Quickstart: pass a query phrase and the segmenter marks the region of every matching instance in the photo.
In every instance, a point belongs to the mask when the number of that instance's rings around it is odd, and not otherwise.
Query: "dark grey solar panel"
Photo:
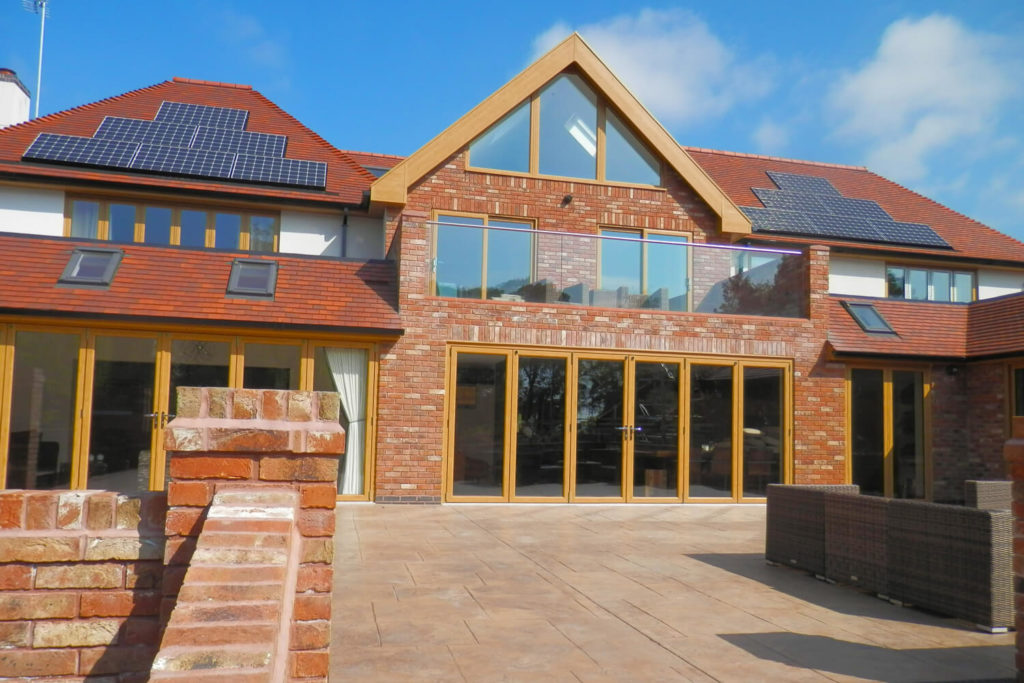
[[[886,241],[923,246],[950,248],[950,245],[929,226],[924,224],[889,221],[891,222],[876,222],[876,229],[887,237]]]
[[[753,188],[753,192],[767,208],[781,209],[806,213],[821,213],[826,211],[820,200],[815,195],[777,190]]]
[[[201,126],[192,145],[195,148],[259,156],[284,157],[287,139],[285,136],[270,134]]]
[[[839,192],[827,179],[820,177],[771,171],[766,173],[780,189],[789,191],[816,194],[823,194],[835,196],[840,196]]]
[[[828,212],[836,215],[853,216],[881,220],[892,220],[888,213],[874,201],[840,197],[820,196],[819,200]]]
[[[196,132],[196,126],[173,124],[159,122],[108,116],[102,121],[93,138],[100,138],[162,145],[166,146],[189,147]]]
[[[23,158],[30,159],[83,165],[127,168],[139,147],[138,143],[46,133],[40,133],[25,153]]]
[[[829,214],[819,214],[807,217],[811,224],[812,234],[839,238],[852,239],[862,241],[885,241],[869,219],[849,216],[837,216]]]
[[[231,177],[235,179],[276,184],[324,188],[326,183],[326,164],[322,162],[246,155],[239,154],[238,159]]]
[[[198,125],[241,130],[245,128],[248,117],[248,111],[229,108],[163,101],[154,121],[187,125]]]
[[[137,156],[130,166],[134,169],[180,175],[220,178],[230,178],[235,155],[212,151],[152,145],[141,145]]]

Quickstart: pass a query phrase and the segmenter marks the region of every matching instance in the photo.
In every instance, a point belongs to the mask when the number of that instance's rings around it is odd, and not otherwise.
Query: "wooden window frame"
[[[468,143],[465,148],[466,170],[485,173],[532,177],[608,185],[665,190],[665,164],[659,155],[651,151],[651,145],[635,129],[628,118],[611,105],[596,87],[583,74],[572,71],[564,71],[545,83],[528,98],[530,112],[529,147],[529,172],[524,174],[520,172],[472,166]],[[595,166],[595,178],[576,177],[541,174],[539,170],[540,154],[540,98],[542,91],[559,78],[570,74],[578,75],[594,93],[596,100],[597,120]],[[607,117],[606,113],[609,108],[634,137],[658,162],[659,185],[606,180],[606,131]],[[509,109],[503,117],[523,104],[524,100]],[[489,125],[477,138],[491,129]]]
[[[978,278],[976,270],[953,266],[945,267],[939,267],[914,263],[896,262],[884,262],[884,278],[885,298],[897,300],[916,301],[924,301],[934,303],[943,303],[964,304],[973,302],[978,300]],[[924,299],[913,299],[908,296],[908,290],[907,273],[911,270],[926,271],[926,295]],[[950,275],[949,296],[948,301],[937,300],[933,298],[932,275],[937,272],[944,272]],[[969,275],[971,279],[971,298],[969,302],[956,302],[955,297],[955,285],[956,275]],[[889,294],[889,287],[888,274],[890,269],[900,269],[903,273],[904,293],[902,297],[893,296]]]
[[[687,279],[686,306],[683,312],[691,312],[692,300],[693,258],[693,236],[692,232],[672,231],[601,224],[598,228],[597,238],[598,243],[596,288],[602,288],[603,270],[603,247],[605,243],[603,230],[637,233],[642,241],[641,248],[641,295],[650,295],[648,284],[648,252],[650,240],[657,241],[659,235],[678,237],[686,237],[685,252]]]
[[[478,226],[474,225],[466,227],[482,230],[482,245],[480,269],[481,273],[481,294],[479,298],[455,297],[467,301],[493,301],[487,298],[487,268],[489,224],[490,220],[522,223],[525,229],[531,230],[530,261],[530,280],[535,279],[537,263],[537,223],[535,219],[454,211],[433,210],[432,219],[434,229],[431,240],[430,261],[431,266],[428,281],[428,296],[447,298],[437,294],[437,270],[438,246],[439,220],[440,216],[448,216],[483,220],[483,224]]]

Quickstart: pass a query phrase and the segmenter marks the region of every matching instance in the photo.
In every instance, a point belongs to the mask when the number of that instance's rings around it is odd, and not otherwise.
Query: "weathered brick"
[[[5,621],[0,623],[0,649],[28,647],[30,643],[31,621]]]
[[[333,574],[332,566],[318,564],[313,565],[303,565],[299,568],[296,588],[297,592],[302,592],[311,591],[321,593],[327,593],[331,591]]]
[[[331,623],[327,620],[319,620],[315,621],[293,621],[291,631],[290,650],[317,650],[329,647],[331,639]]]
[[[287,404],[287,420],[297,422],[307,422],[313,420],[313,397],[312,392],[302,391],[292,391],[288,393]]]
[[[209,624],[193,623],[178,625],[173,622],[165,631],[161,643],[162,647],[185,646],[214,646],[273,643],[277,635],[278,625],[274,623],[252,624],[232,624],[228,627],[225,623],[213,623]]]
[[[41,536],[11,537],[0,536],[0,563],[13,562],[27,562],[31,563],[46,562],[65,562],[78,560],[82,558],[83,539],[79,537],[49,537]]]
[[[208,417],[216,419],[230,418],[232,415],[232,402],[233,390],[225,388],[215,387],[205,389],[208,397]]]
[[[274,455],[262,457],[259,462],[259,479],[267,481],[322,482],[336,482],[338,463],[336,458],[307,455],[286,456]]]
[[[184,650],[172,651],[158,656],[153,663],[153,671],[157,673],[164,671],[201,671],[219,668],[259,669],[268,666],[272,659],[272,650],[267,647],[254,647],[250,649],[238,650],[229,650],[222,648],[191,648]]]
[[[24,528],[24,511],[26,494],[21,491],[13,491],[9,492],[0,492],[0,529],[19,529]]]
[[[323,537],[321,538],[303,538],[301,549],[301,562],[306,563],[333,563],[334,541],[333,537]]]
[[[219,452],[254,453],[273,452],[287,452],[291,450],[291,432],[285,429],[269,428],[210,427],[207,431],[208,447],[210,451]]]
[[[101,564],[83,563],[71,565],[41,566],[36,569],[35,588],[41,589],[95,588],[100,589],[119,588],[123,586],[124,576],[124,569],[122,564]]]
[[[85,559],[93,561],[106,560],[149,560],[162,558],[164,551],[164,544],[162,539],[150,538],[140,538],[136,536],[124,536],[122,537],[105,537],[88,539],[85,552]]]
[[[157,587],[160,585],[164,568],[162,562],[158,561],[141,561],[137,562],[130,562],[125,565],[126,574],[125,579],[125,587],[130,589],[135,588],[144,589]]]
[[[335,529],[335,513],[329,510],[309,509],[304,509],[299,512],[298,526],[299,532],[304,536],[333,536]]]
[[[91,619],[89,620],[57,621],[42,621],[35,624],[33,635],[33,648],[68,647],[84,647],[110,645],[115,643],[122,623],[120,619]]]
[[[316,416],[319,421],[330,422],[339,422],[340,418],[340,398],[338,394],[333,392],[317,392],[317,396],[318,411]]]
[[[10,564],[0,565],[0,591],[21,590],[26,590],[31,588],[32,580],[32,567],[28,565]]]
[[[301,495],[301,507],[306,508],[314,508],[335,509],[337,501],[337,488],[336,484],[330,483],[313,483],[309,484],[302,484],[299,488]]]
[[[186,581],[179,592],[179,605],[183,602],[193,602],[216,601],[226,602],[245,601],[260,601],[281,599],[281,588],[279,583],[253,583],[241,585],[213,584],[194,584]]]
[[[82,593],[80,600],[80,616],[85,617],[118,617],[158,615],[162,593],[156,589],[143,590],[94,591]]]
[[[235,389],[232,410],[232,418],[240,420],[252,420],[259,418],[259,391],[250,389]]]
[[[137,497],[132,497],[124,495],[120,495],[117,499],[116,510],[116,528],[121,529],[138,529],[141,519],[141,500]]]
[[[213,484],[207,481],[173,481],[168,484],[168,501],[170,506],[192,506],[205,507],[211,502],[213,495]]]
[[[177,391],[175,411],[176,416],[182,418],[197,418],[201,416],[202,402],[202,389],[195,387],[178,387]]]
[[[54,492],[35,492],[28,495],[26,501],[25,528],[34,530],[56,529],[58,502],[58,494]]]
[[[173,479],[251,479],[254,473],[254,464],[251,458],[247,456],[236,456],[175,454],[170,460],[170,474]]]
[[[111,492],[94,492],[89,495],[86,504],[86,527],[91,530],[109,529],[114,527],[115,516],[114,512],[118,494]]]
[[[0,677],[34,677],[71,675],[75,674],[78,662],[78,653],[73,650],[59,649],[57,650],[0,650]]]
[[[0,621],[47,619],[67,619],[75,616],[77,608],[77,595],[73,593],[30,592],[32,593],[0,593]]]
[[[168,534],[175,534],[185,536],[198,536],[203,524],[203,520],[205,513],[205,508],[173,508],[168,511],[166,519],[166,530]]]
[[[287,412],[287,392],[283,391],[266,390],[262,392],[262,400],[261,411],[263,419],[268,420],[282,420],[286,418]]]
[[[290,653],[289,657],[291,665],[291,675],[295,677],[322,677],[326,678],[329,674],[329,653],[326,651],[301,651]]]
[[[293,618],[297,620],[313,620],[330,619],[332,603],[331,595],[326,594],[304,593],[295,596]]]
[[[81,653],[80,674],[90,676],[97,676],[107,674],[120,674],[118,683],[126,678],[125,674],[133,672],[145,672],[148,680],[149,671],[157,652],[156,644],[129,645],[117,645],[110,647],[82,649]]]
[[[84,503],[88,494],[81,492],[67,492],[59,494],[58,501],[57,520],[56,524],[58,529],[82,529],[84,517]]]

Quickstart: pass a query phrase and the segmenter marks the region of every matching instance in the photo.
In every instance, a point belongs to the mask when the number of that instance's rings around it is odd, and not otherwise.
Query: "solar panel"
[[[196,126],[163,123],[159,122],[108,116],[102,121],[93,138],[101,138],[162,145],[166,146],[189,147],[196,132]]]
[[[900,222],[893,221],[882,224],[877,228],[893,241],[906,244],[925,246],[950,248],[950,245],[929,226],[924,224]]]
[[[827,211],[817,196],[809,194],[776,190],[754,188],[753,192],[767,208],[781,209],[809,213],[823,213]]]
[[[46,133],[40,133],[22,156],[28,159],[94,166],[107,166],[127,168],[139,148],[138,143]]]
[[[251,155],[280,157],[284,156],[287,139],[285,136],[262,133],[200,126],[192,146],[195,148]]]
[[[231,177],[238,180],[323,188],[326,183],[326,163],[320,162],[239,154]]]
[[[163,101],[154,121],[187,125],[198,125],[241,130],[245,128],[248,117],[248,111],[228,108]]]
[[[837,215],[843,215],[882,220],[892,220],[888,213],[873,201],[841,197],[822,196],[818,199],[828,212]]]
[[[820,177],[770,171],[766,173],[780,189],[789,191],[816,194],[822,194],[840,196],[839,192],[827,179]]]
[[[134,169],[181,175],[221,178],[230,178],[236,155],[212,151],[153,145],[141,145],[138,154],[130,166]]]

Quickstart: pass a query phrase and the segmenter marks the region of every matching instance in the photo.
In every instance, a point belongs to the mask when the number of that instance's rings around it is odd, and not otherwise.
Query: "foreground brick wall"
[[[535,219],[539,228],[595,235],[603,225],[687,232],[695,243],[723,242],[714,214],[679,177],[669,178],[667,189],[627,188],[552,179],[522,178],[467,170],[460,152],[413,188],[402,212],[388,219],[388,237],[400,236],[400,308],[405,335],[397,342],[382,346],[378,404],[376,500],[382,502],[438,502],[442,497],[443,475],[444,390],[447,347],[452,343],[499,344],[512,347],[549,347],[753,357],[794,359],[794,467],[796,483],[840,483],[845,479],[844,365],[828,362],[825,346],[827,334],[828,249],[814,246],[809,253],[810,319],[793,319],[592,308],[560,304],[533,304],[430,297],[428,293],[431,258],[430,232],[425,224],[435,211],[457,211]],[[569,206],[560,205],[566,193],[574,196]]]
[[[1013,486],[1014,539],[1013,544],[1014,559],[1013,563],[1014,575],[1016,618],[1016,651],[1017,681],[1024,681],[1024,418],[1014,418],[1011,437],[1004,445],[1004,458]]]
[[[261,562],[285,547],[294,566],[293,588],[281,597],[282,613],[291,614],[284,634],[289,644],[282,675],[300,680],[326,681],[328,674],[334,521],[339,456],[344,452],[345,432],[338,422],[340,406],[337,394],[318,392],[179,388],[177,418],[168,425],[165,434],[170,463],[166,533],[167,580],[164,587],[163,611],[173,625],[160,647],[161,677],[198,681],[197,675],[220,671],[224,681],[287,680],[267,677],[270,664],[259,658],[221,659],[178,657],[178,646],[203,645],[182,626],[208,618],[246,623],[251,614],[241,610],[232,614],[216,610],[198,613],[192,608],[198,600],[275,602],[269,583],[280,591],[285,584],[265,577],[263,588],[239,586],[236,571],[254,581],[256,576],[277,577],[274,569]],[[284,532],[274,520],[231,519],[208,512],[211,501],[230,493],[236,503],[240,496],[252,495],[254,502],[278,494],[298,496],[293,520],[295,539],[281,539]],[[225,634],[235,649],[264,643],[268,628],[257,628],[248,633]],[[218,566],[216,547],[228,548]],[[245,548],[260,549],[260,553],[244,553]]]
[[[161,493],[130,497],[110,492],[6,491],[0,493],[0,678],[26,677],[69,680],[90,676],[105,681],[147,681],[159,638],[164,518],[167,498]]]

